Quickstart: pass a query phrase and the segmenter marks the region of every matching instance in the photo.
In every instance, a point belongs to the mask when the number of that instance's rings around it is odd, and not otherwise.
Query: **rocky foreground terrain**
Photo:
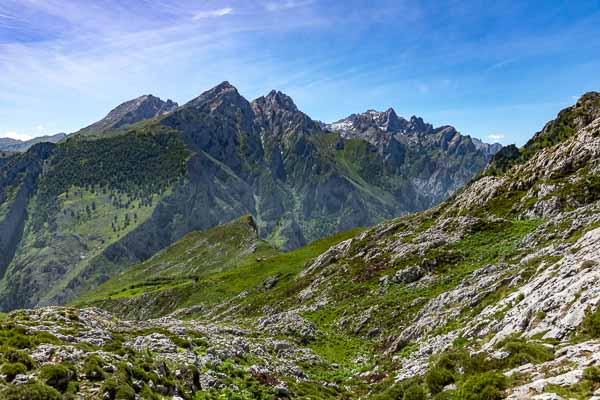
[[[291,395],[289,385],[311,380],[300,365],[324,364],[323,360],[309,349],[302,348],[288,340],[266,335],[262,330],[250,331],[239,327],[165,318],[143,322],[122,321],[99,309],[77,309],[51,307],[13,312],[2,323],[3,352],[2,379],[12,383],[0,391],[1,398],[24,398],[57,399],[61,398],[110,399],[190,398],[192,393],[203,393],[198,398],[211,398],[218,395],[224,398],[267,398]],[[304,335],[311,335],[309,328]]]
[[[9,313],[1,322],[2,354],[0,397],[9,399],[32,398],[177,398],[200,399],[211,398],[396,399],[600,399],[600,93],[588,93],[543,128],[522,148],[505,148],[497,154],[483,173],[443,204],[424,212],[408,215],[373,227],[335,236],[288,253],[279,253],[257,238],[252,218],[228,225],[246,233],[214,254],[215,240],[229,230],[218,229],[181,242],[80,298],[77,308],[47,308]],[[235,256],[236,262],[206,263],[224,252]]]

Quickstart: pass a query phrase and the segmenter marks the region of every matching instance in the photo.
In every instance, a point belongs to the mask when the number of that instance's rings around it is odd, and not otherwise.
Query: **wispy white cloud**
[[[12,15],[0,13],[0,19],[6,19],[13,20],[17,20],[18,18]]]
[[[19,133],[15,131],[6,131],[8,132],[0,133],[0,137],[3,138],[10,138],[25,141],[33,138],[33,136],[32,135],[24,134]]]
[[[510,58],[508,59],[502,60],[491,65],[488,69],[488,71],[492,71],[500,69],[506,67],[515,63],[518,61],[518,58]]]
[[[272,12],[287,10],[295,8],[304,7],[312,4],[315,0],[282,0],[278,1],[268,1],[262,4],[267,11]]]
[[[505,139],[505,135],[500,133],[492,133],[494,134],[490,134],[486,137],[490,140],[496,142],[500,142]]]
[[[209,10],[199,11],[195,13],[192,19],[195,20],[199,20],[208,18],[221,17],[234,13],[234,9],[230,7],[226,7],[226,8],[217,9],[213,10]]]
[[[23,24],[31,31],[42,29],[48,31],[43,40],[21,41],[22,31],[14,35],[12,40],[0,41],[0,120],[11,125],[0,126],[0,132],[9,131],[15,135],[22,131],[38,132],[35,125],[30,125],[23,111],[29,109],[44,109],[49,113],[39,117],[48,121],[52,131],[73,131],[101,116],[107,106],[98,104],[103,101],[111,106],[130,97],[148,92],[185,101],[218,82],[227,79],[243,86],[254,88],[267,75],[287,75],[283,65],[289,61],[270,57],[266,54],[257,57],[256,42],[248,38],[271,31],[281,34],[320,22],[321,18],[303,11],[303,19],[292,13],[281,13],[274,18],[266,13],[261,3],[249,3],[233,0],[225,7],[214,7],[198,12],[194,1],[163,2],[147,1],[148,7],[132,7],[129,3],[111,2],[109,7],[101,7],[96,3],[65,0],[7,0],[0,7],[0,13],[8,15],[23,6],[23,18],[30,19]],[[70,114],[79,116],[66,126],[59,121],[67,120],[66,116],[57,114],[59,102],[69,102],[69,108],[83,106],[85,101],[96,106],[87,106],[87,116],[76,112]],[[166,92],[156,88],[178,88]],[[83,100],[77,104],[71,104],[77,97]],[[183,87],[177,86],[183,81],[187,82]],[[226,15],[231,17],[221,22]],[[55,99],[51,103],[44,99]],[[33,21],[39,17],[40,23]]]

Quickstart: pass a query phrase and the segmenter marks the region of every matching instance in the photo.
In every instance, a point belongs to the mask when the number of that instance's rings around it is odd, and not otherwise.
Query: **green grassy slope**
[[[203,232],[191,232],[175,243],[148,260],[132,267],[90,292],[84,294],[80,301],[92,301],[96,299],[131,297],[144,292],[164,289],[195,281],[213,274],[221,272],[234,267],[251,256],[262,257],[277,253],[276,249],[258,238],[258,234],[255,223],[251,216],[246,216]]]
[[[74,301],[74,305],[98,305],[120,315],[135,318],[155,317],[186,307],[201,305],[209,308],[247,291],[262,291],[264,282],[271,278],[277,281],[276,285],[289,285],[307,262],[331,246],[356,234],[357,229],[314,242],[307,246],[287,253],[282,253],[266,242],[258,239],[255,224],[251,217],[247,216],[221,226],[202,232],[192,232],[152,258],[111,279],[94,290],[85,293]]]

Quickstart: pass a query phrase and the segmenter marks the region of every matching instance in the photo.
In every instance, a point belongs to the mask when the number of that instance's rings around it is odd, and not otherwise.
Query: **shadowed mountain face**
[[[3,262],[5,273],[0,285],[0,307],[4,309],[62,302],[118,273],[125,266],[145,260],[191,231],[207,229],[248,214],[254,216],[260,237],[287,251],[342,230],[371,225],[387,218],[424,209],[443,200],[484,168],[491,154],[458,133],[451,127],[433,128],[416,117],[406,122],[392,111],[373,119],[377,123],[364,131],[332,132],[300,111],[289,96],[275,91],[250,103],[227,81],[182,106],[150,96],[144,96],[118,106],[107,117],[50,149],[41,169],[36,167],[39,157],[33,152],[8,157],[12,162],[2,161],[1,175],[12,176],[17,165],[34,165],[28,171],[27,190],[23,192],[23,180],[7,180],[2,189],[3,208],[9,214],[0,214],[0,220],[14,236],[2,235],[0,243],[13,249]]]

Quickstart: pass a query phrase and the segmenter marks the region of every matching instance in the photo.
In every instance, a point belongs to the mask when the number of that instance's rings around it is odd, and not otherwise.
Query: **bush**
[[[544,362],[549,361],[554,359],[554,353],[552,349],[540,343],[529,342],[521,338],[509,338],[500,343],[501,347],[511,354],[501,361],[505,368],[511,368],[528,363],[538,364]]]
[[[23,349],[30,348],[32,347],[32,343],[29,337],[19,333],[15,333],[13,334],[8,336],[7,340],[5,342],[6,345],[19,349]]]
[[[592,338],[600,338],[600,306],[597,310],[592,312],[589,308],[586,312],[586,316],[582,322],[579,330],[579,334],[585,336]]]
[[[594,383],[600,383],[600,368],[595,366],[593,367],[589,367],[584,370],[583,379],[590,381]]]
[[[14,348],[21,349],[32,348],[38,344],[49,343],[57,344],[61,342],[53,335],[47,332],[28,332],[24,327],[11,324],[7,324],[0,329],[0,343],[9,348]]]
[[[127,385],[121,385],[117,388],[116,392],[115,397],[116,400],[135,400],[135,393],[134,389]]]
[[[0,398],[4,400],[62,400],[62,396],[59,392],[52,388],[42,384],[36,383],[34,384],[29,384],[14,386],[16,385],[10,385],[0,393]]]
[[[77,377],[71,366],[60,364],[49,364],[42,367],[40,373],[40,377],[46,384],[55,388],[64,393],[67,389],[70,381],[74,380]]]
[[[83,368],[83,373],[87,379],[94,381],[101,380],[105,379],[105,375],[103,370],[104,362],[100,356],[93,354],[95,355],[91,355],[85,360]]]
[[[13,381],[16,375],[23,374],[27,372],[27,368],[24,364],[16,362],[18,363],[7,363],[3,364],[0,370],[1,373],[6,376],[9,382]]]
[[[432,366],[429,370],[425,378],[425,381],[431,393],[434,394],[440,393],[444,387],[455,382],[455,380],[453,372],[446,368],[438,366]]]
[[[150,379],[148,374],[143,368],[136,366],[135,366],[128,371],[131,377],[135,379],[140,380],[146,382]]]
[[[108,393],[110,399],[121,400],[135,400],[135,392],[129,385],[118,382],[116,379],[112,378],[107,380],[106,380],[102,386],[101,390],[101,394]]]
[[[32,358],[28,354],[23,351],[20,351],[11,349],[4,352],[3,357],[7,362],[14,363],[20,363],[26,366],[27,370],[31,370],[36,366]]]
[[[421,385],[414,385],[409,387],[408,387],[404,393],[403,400],[424,400],[426,399],[426,395],[425,391]]]
[[[487,373],[469,376],[459,388],[458,397],[463,400],[500,400],[505,397],[503,392],[507,387],[506,378],[503,374],[494,372],[485,372]]]

